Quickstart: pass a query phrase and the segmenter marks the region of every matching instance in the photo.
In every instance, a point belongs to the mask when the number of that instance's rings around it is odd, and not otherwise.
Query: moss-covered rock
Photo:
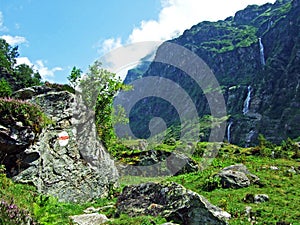
[[[117,205],[118,214],[124,213],[133,216],[147,215],[158,216],[162,216],[177,223],[182,224],[196,225],[201,224],[205,225],[212,224],[219,225],[227,224],[228,219],[230,218],[230,214],[215,206],[210,203],[202,196],[196,193],[186,189],[182,186],[173,182],[167,182],[163,183],[145,183],[138,185],[126,186],[118,198]]]

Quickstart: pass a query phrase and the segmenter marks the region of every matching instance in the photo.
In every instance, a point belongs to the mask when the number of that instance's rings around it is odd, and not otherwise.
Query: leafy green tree
[[[31,67],[26,64],[21,64],[17,66],[16,66],[15,70],[14,75],[17,85],[21,86],[22,87],[28,87],[38,85],[42,84],[41,83],[41,77],[39,73],[34,71]]]
[[[71,86],[74,87],[76,86],[78,81],[81,77],[82,71],[81,69],[77,68],[74,66],[72,69],[71,73],[70,74],[67,78],[69,81]]]
[[[40,72],[35,71],[29,66],[25,64],[16,65],[16,59],[19,55],[18,50],[18,46],[14,47],[10,46],[5,40],[0,38],[0,78],[2,74],[5,78],[9,77],[9,81],[11,86],[11,88],[15,90],[20,88],[33,86],[37,85],[41,85],[41,77],[39,73]]]
[[[39,72],[37,70],[33,75],[32,80],[32,84],[36,86],[41,85],[42,84],[41,79],[42,81],[42,78]]]
[[[101,62],[97,61],[92,65],[90,66],[87,75],[83,77],[80,81],[79,86],[80,91],[81,89],[82,98],[88,108],[95,110],[95,120],[97,128],[98,133],[101,139],[107,148],[111,146],[115,139],[115,135],[113,129],[113,118],[112,114],[113,110],[113,100],[118,91],[127,89],[128,87],[121,82],[120,78],[117,78],[115,74],[108,71],[102,68]],[[123,113],[118,110],[118,114]]]
[[[18,46],[15,47],[11,47],[5,40],[0,38],[0,73],[4,72],[11,73],[12,73],[14,66],[16,63],[16,59],[19,55],[18,50]]]
[[[11,96],[12,92],[12,89],[9,83],[3,78],[0,81],[0,97],[7,97]]]

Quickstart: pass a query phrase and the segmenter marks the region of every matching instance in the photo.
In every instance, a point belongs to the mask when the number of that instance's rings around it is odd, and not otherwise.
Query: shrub
[[[2,199],[0,202],[0,224],[11,225],[19,225],[28,224],[32,225],[36,224],[30,216],[28,212],[26,210],[22,209],[21,209],[16,205],[12,203],[10,203]]]
[[[0,97],[7,97],[11,96],[12,92],[12,89],[9,83],[3,78],[0,81]]]
[[[42,128],[46,127],[47,125],[51,123],[51,121],[41,110],[38,106],[24,101],[8,98],[4,98],[6,99],[0,99],[0,110],[2,118],[1,119],[4,124],[9,124],[14,120],[21,121],[24,125],[32,127],[35,132],[38,133],[40,132]]]

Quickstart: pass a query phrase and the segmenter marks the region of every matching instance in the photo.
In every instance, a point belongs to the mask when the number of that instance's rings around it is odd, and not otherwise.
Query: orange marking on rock
[[[65,140],[69,139],[69,136],[63,136],[59,137],[59,140]]]

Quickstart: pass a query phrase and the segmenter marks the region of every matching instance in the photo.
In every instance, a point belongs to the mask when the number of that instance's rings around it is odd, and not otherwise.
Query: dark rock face
[[[227,224],[227,220],[230,218],[230,214],[211,204],[202,196],[186,189],[181,185],[171,182],[173,183],[164,183],[160,184],[156,183],[146,183],[134,186],[126,186],[118,199],[117,204],[118,213],[125,213],[131,216],[146,215],[150,215],[155,216],[160,215],[168,219],[180,224],[192,225],[201,224],[205,225],[212,224]]]
[[[19,152],[17,152],[22,158],[22,163],[26,163],[26,166],[20,170],[10,174],[16,182],[35,184],[39,192],[53,195],[64,201],[83,202],[91,200],[95,198],[106,196],[110,188],[117,185],[118,173],[113,161],[97,137],[96,129],[91,116],[85,111],[80,111],[80,103],[76,102],[74,94],[64,91],[57,91],[48,87],[34,87],[21,90],[15,94],[21,96],[29,101],[39,105],[52,121],[50,125],[39,134],[30,135],[36,138],[35,143],[30,143],[30,137],[26,142],[21,138],[16,136],[17,141],[24,143],[23,149],[16,143],[11,142],[11,146]],[[3,133],[10,131],[1,127]],[[11,156],[16,156],[16,153]],[[1,151],[3,150],[1,145]]]
[[[12,117],[8,122],[4,121],[7,120],[2,118],[0,120],[0,146],[1,152],[10,154],[15,153],[19,153],[21,152],[33,142],[36,136],[36,135],[32,128],[28,126],[23,125],[21,121],[15,121]]]
[[[255,175],[250,173],[245,165],[241,164],[236,164],[238,165],[233,165],[225,168],[220,171],[216,176],[220,177],[222,186],[224,188],[242,188],[250,186],[251,184],[255,184],[259,182],[259,178]]]
[[[243,146],[251,146],[258,143],[258,134],[262,134],[269,140],[275,143],[279,143],[288,137],[295,138],[300,135],[300,129],[298,125],[300,121],[300,31],[300,9],[299,0],[278,1],[274,4],[267,4],[260,6],[249,6],[244,10],[237,12],[235,16],[228,18],[224,21],[212,22],[202,22],[185,31],[181,36],[169,42],[184,46],[203,59],[213,72],[221,87],[226,103],[228,115],[232,115],[229,121],[233,122],[231,133],[231,143]],[[197,109],[199,116],[210,115],[210,108],[205,95],[186,73],[172,66],[153,62],[141,77],[158,76],[170,79],[178,84],[189,94]],[[131,112],[134,118],[138,118],[142,111],[145,114],[152,110],[163,118],[175,118],[176,114],[154,101],[148,100],[146,104],[136,107],[136,112]],[[249,85],[252,89],[248,113],[243,113]],[[132,125],[141,133],[146,133],[141,121],[132,121]],[[161,54],[172,52],[172,48],[166,51],[163,44],[156,53],[157,57]],[[205,131],[204,140],[208,139],[209,131]],[[259,39],[264,48],[262,52]],[[265,64],[262,63],[261,57],[264,57]],[[135,77],[131,73],[129,78]],[[162,109],[159,114],[157,109]]]

